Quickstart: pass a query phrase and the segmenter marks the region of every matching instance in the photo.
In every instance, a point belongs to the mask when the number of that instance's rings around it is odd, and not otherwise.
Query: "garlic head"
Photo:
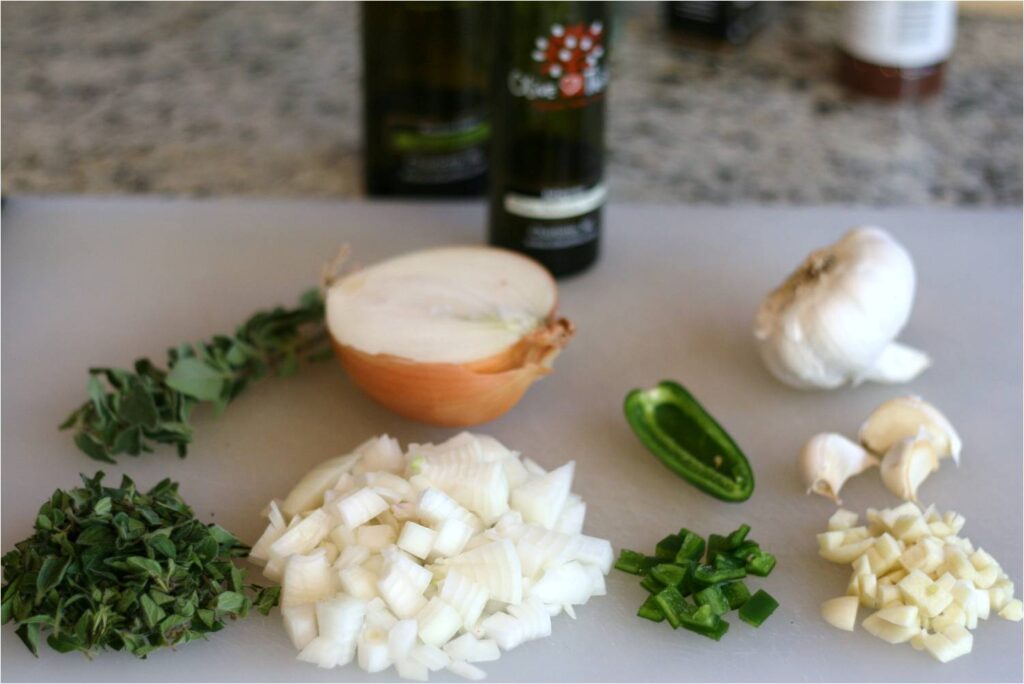
[[[834,388],[867,380],[892,383],[908,381],[924,370],[931,362],[925,353],[894,342],[910,315],[915,291],[915,270],[909,254],[890,234],[878,227],[860,227],[848,232],[835,244],[812,252],[792,274],[762,302],[756,318],[755,333],[763,360],[772,374],[785,383],[798,388]]]
[[[878,460],[859,445],[836,433],[821,433],[811,438],[803,447],[800,457],[800,470],[808,493],[815,493],[826,497],[838,504],[842,502],[838,497],[839,491],[847,479],[879,464]]]
[[[959,458],[962,445],[961,439],[946,417],[933,406],[919,397],[911,395],[894,398],[885,402],[875,409],[859,430],[859,440],[867,449],[877,454],[884,454],[898,441],[915,436],[923,429],[938,458],[952,457],[955,463],[959,464]]]
[[[885,454],[881,462],[880,471],[883,482],[890,491],[904,500],[917,502],[917,491],[922,482],[933,472],[939,468],[938,457],[927,432],[921,430],[917,436],[905,438],[892,446]]]

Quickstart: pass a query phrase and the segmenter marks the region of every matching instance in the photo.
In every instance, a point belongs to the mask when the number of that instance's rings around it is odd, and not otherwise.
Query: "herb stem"
[[[216,416],[251,383],[269,374],[290,375],[296,371],[301,360],[320,360],[330,354],[329,336],[324,323],[324,304],[319,291],[311,290],[302,296],[298,306],[290,309],[281,307],[255,313],[238,328],[233,336],[219,335],[198,344],[182,344],[168,350],[167,370],[144,358],[135,362],[133,371],[114,368],[91,368],[88,386],[89,399],[70,415],[60,427],[74,431],[74,440],[79,449],[96,460],[113,462],[118,454],[136,455],[153,451],[157,444],[174,445],[180,457],[185,456],[193,438],[192,409],[200,403],[212,403]]]

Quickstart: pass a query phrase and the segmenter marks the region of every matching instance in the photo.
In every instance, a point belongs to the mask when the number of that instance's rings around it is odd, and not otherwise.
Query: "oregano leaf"
[[[318,290],[310,290],[301,296],[299,307],[290,309],[281,307],[256,313],[238,327],[233,336],[217,335],[199,345],[180,344],[167,351],[167,370],[160,369],[149,359],[136,359],[133,372],[114,368],[91,368],[87,389],[88,400],[68,416],[59,428],[75,430],[74,442],[80,451],[97,460],[111,462],[120,454],[136,455],[152,452],[158,444],[173,446],[179,456],[185,456],[194,435],[190,419],[194,406],[203,403],[212,404],[216,417],[252,382],[272,372],[285,376],[297,371],[299,359],[320,360],[330,357],[331,351],[324,321],[324,305]]]
[[[253,604],[265,613],[278,601],[279,589],[244,584],[245,570],[232,562],[249,550],[224,528],[201,522],[182,498],[175,483],[166,479],[146,492],[140,492],[130,478],[124,477],[118,487],[103,487],[101,471],[91,478],[82,476],[83,486],[67,491],[57,490],[40,509],[34,534],[1,558],[3,583],[0,622],[14,622],[17,635],[35,655],[43,638],[57,652],[80,651],[90,656],[102,650],[124,650],[143,658],[156,649],[186,643],[223,629],[226,619],[245,617]]]
[[[224,373],[213,368],[199,359],[189,357],[178,360],[166,378],[167,386],[180,392],[200,400],[213,401],[220,397],[227,377]]]

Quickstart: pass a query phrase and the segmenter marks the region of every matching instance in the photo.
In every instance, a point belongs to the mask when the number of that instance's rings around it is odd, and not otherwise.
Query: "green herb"
[[[113,368],[91,368],[88,386],[89,400],[69,416],[60,428],[75,430],[74,441],[80,450],[96,460],[115,463],[115,455],[151,452],[157,444],[175,445],[179,456],[185,456],[195,430],[190,422],[193,407],[204,402],[212,404],[216,416],[252,382],[272,372],[283,376],[295,372],[300,359],[325,359],[330,353],[324,318],[324,305],[318,291],[312,290],[303,295],[296,309],[279,308],[256,313],[237,329],[234,336],[219,335],[197,345],[183,344],[168,351],[167,371],[147,359],[136,360],[133,371]]]
[[[728,535],[711,534],[707,540],[685,528],[658,541],[654,557],[623,549],[615,566],[622,571],[641,576],[640,584],[650,594],[638,611],[638,616],[656,622],[666,620],[675,628],[682,628],[718,641],[729,630],[729,624],[721,618],[732,610],[740,610],[740,619],[755,626],[767,619],[778,604],[765,592],[759,591],[752,597],[743,579],[750,575],[766,576],[776,565],[776,557],[762,551],[756,541],[746,539],[751,527],[744,524]]]
[[[17,635],[36,656],[43,636],[51,648],[60,652],[80,651],[91,657],[101,650],[125,650],[142,657],[159,648],[183,644],[224,628],[224,619],[245,617],[253,604],[264,615],[278,602],[279,589],[244,584],[245,571],[231,561],[248,554],[248,548],[222,527],[201,523],[182,499],[177,484],[165,479],[143,495],[126,476],[117,488],[102,486],[102,471],[92,478],[82,477],[85,486],[67,491],[57,490],[37,513],[34,534],[3,556],[2,623],[15,622]]]

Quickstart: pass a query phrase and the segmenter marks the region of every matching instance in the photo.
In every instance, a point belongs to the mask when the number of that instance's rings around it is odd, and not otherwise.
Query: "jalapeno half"
[[[703,491],[724,501],[741,502],[750,498],[754,488],[753,472],[745,455],[727,433],[685,388],[673,381],[662,381],[655,387],[644,390],[633,390],[626,396],[624,408],[628,422],[646,448],[675,473]]]

